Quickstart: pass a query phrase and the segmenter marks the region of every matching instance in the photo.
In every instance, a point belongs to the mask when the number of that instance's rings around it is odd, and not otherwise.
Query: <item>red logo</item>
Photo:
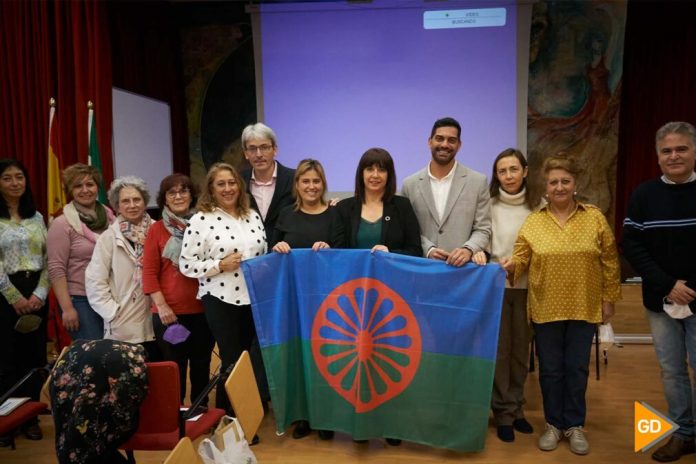
[[[315,362],[323,377],[336,392],[353,405],[358,413],[368,412],[397,396],[406,389],[413,379],[418,368],[421,355],[421,335],[417,321],[410,308],[400,295],[380,281],[369,278],[361,278],[346,282],[334,289],[323,302],[314,319],[312,330],[312,349]]]

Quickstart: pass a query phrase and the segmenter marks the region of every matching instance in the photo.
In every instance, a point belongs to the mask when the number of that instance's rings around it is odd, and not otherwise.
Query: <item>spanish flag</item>
[[[57,215],[62,209],[66,202],[64,191],[62,187],[60,162],[57,152],[57,141],[58,127],[55,114],[56,106],[55,98],[51,98],[50,101],[48,149],[48,198],[47,209],[49,220]]]

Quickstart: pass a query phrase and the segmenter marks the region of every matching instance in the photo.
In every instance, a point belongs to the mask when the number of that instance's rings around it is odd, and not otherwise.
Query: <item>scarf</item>
[[[91,231],[100,231],[106,228],[108,224],[107,221],[107,217],[105,209],[99,202],[96,202],[94,210],[86,208],[74,202],[71,202],[77,211],[80,219]]]
[[[74,202],[72,201],[63,208],[63,213],[68,223],[76,233],[86,238],[95,244],[100,235],[106,228],[113,221],[115,217],[112,211],[97,201],[96,206],[96,211],[87,210]],[[90,220],[90,215],[96,220]],[[85,222],[83,217],[89,220]],[[103,215],[103,219],[99,218]]]
[[[162,257],[170,260],[175,267],[178,267],[179,259],[181,251],[183,235],[188,224],[188,220],[192,214],[188,213],[183,217],[178,216],[171,212],[169,208],[165,206],[162,211],[162,223],[171,236],[168,240],[162,252]]]
[[[128,221],[119,215],[117,219],[119,223],[119,230],[130,243],[132,247],[125,247],[130,257],[135,265],[135,271],[133,275],[133,280],[139,284],[138,287],[141,288],[141,283],[143,263],[144,244],[149,228],[152,223],[151,217],[145,212],[141,221],[139,224],[133,224]]]

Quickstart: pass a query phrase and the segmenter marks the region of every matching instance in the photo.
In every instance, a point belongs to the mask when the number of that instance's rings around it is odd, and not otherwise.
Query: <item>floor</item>
[[[462,454],[404,442],[400,447],[391,447],[381,440],[372,440],[366,444],[356,444],[346,435],[337,434],[333,441],[320,441],[315,433],[301,440],[293,440],[288,432],[281,436],[276,435],[272,411],[265,417],[260,431],[261,443],[252,448],[260,463],[325,463],[338,464],[358,462],[383,463],[443,463],[459,461],[490,463],[563,463],[570,462],[631,463],[652,462],[649,454],[633,453],[633,415],[634,401],[643,401],[659,411],[666,412],[655,354],[651,345],[624,345],[609,349],[607,365],[601,364],[601,380],[595,380],[593,359],[587,397],[588,402],[587,435],[591,448],[590,454],[584,458],[571,453],[565,440],[554,452],[542,452],[536,448],[536,439],[544,424],[538,380],[535,373],[530,374],[526,390],[528,401],[526,409],[527,417],[537,431],[532,435],[517,434],[514,443],[504,443],[497,439],[494,426],[490,425],[486,447],[483,452]],[[0,448],[0,464],[22,463],[43,464],[56,463],[53,445],[54,434],[51,416],[43,416],[42,425],[45,435],[43,441],[33,442],[18,436],[16,450]],[[162,463],[169,452],[137,452],[136,457],[141,464]]]

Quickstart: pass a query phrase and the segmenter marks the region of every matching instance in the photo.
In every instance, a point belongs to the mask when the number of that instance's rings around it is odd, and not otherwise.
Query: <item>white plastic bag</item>
[[[236,418],[228,416],[224,416],[221,420],[216,429],[212,440],[205,438],[198,447],[198,452],[205,464],[257,464],[257,460],[254,454],[251,450],[245,438],[241,427]]]
[[[605,324],[599,324],[599,335],[600,349],[605,353],[615,342],[615,335],[610,322]]]

